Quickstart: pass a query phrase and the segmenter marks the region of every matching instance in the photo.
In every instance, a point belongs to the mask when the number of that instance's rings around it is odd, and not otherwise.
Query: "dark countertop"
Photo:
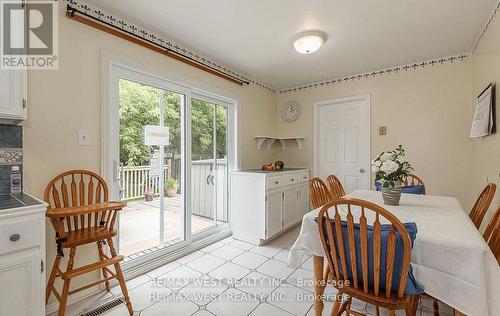
[[[41,205],[42,203],[26,194],[22,193],[18,193],[16,194],[0,194],[0,210],[5,209],[15,208],[29,206],[37,205]]]

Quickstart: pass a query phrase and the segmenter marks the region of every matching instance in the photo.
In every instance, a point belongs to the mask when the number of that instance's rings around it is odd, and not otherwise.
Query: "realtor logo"
[[[0,0],[1,36],[0,40],[1,44],[1,69],[41,69],[45,70],[50,69],[57,69],[58,41],[58,23],[57,1],[25,0]]]

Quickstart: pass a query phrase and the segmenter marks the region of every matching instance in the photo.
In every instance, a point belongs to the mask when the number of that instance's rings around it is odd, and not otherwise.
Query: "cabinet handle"
[[[44,271],[44,261],[41,260],[41,273],[45,272]]]
[[[275,181],[275,184],[279,184],[279,182],[277,181]]]
[[[295,179],[291,179],[292,183],[294,180]]]
[[[10,241],[15,242],[19,240],[21,236],[18,234],[12,234],[10,237]]]
[[[26,109],[27,103],[26,104],[26,100],[24,97],[22,100],[22,105],[23,109]]]
[[[21,7],[24,8],[25,8],[26,4],[26,0],[21,0]]]

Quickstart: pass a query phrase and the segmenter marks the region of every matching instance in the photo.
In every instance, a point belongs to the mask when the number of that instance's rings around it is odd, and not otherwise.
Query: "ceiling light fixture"
[[[293,46],[298,53],[304,54],[308,54],[312,53],[316,51],[323,45],[326,40],[326,34],[320,31],[307,31],[296,35],[293,41]]]

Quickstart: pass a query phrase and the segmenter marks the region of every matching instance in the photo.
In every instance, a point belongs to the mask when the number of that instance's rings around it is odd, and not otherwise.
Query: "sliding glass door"
[[[120,214],[118,225],[118,252],[126,257],[126,266],[136,266],[174,250],[178,250],[198,240],[229,229],[228,184],[228,172],[235,167],[235,103],[202,91],[172,83],[160,77],[112,63],[109,72],[108,102],[103,111],[103,173],[110,187],[110,199],[126,201],[127,205]]]
[[[198,99],[194,95],[191,105],[191,177],[192,181],[191,210],[191,231],[193,235],[201,233],[209,229],[223,225],[228,222],[227,192],[228,188],[228,154],[227,147],[228,110],[226,106]]]
[[[185,105],[185,95],[147,84],[119,78],[119,155],[121,199],[127,202],[127,206],[121,213],[119,223],[119,254],[132,258],[181,242],[185,240],[185,218],[184,197],[181,190],[182,178],[181,160],[184,137],[182,122]],[[150,126],[168,127],[168,145],[149,143],[145,134]]]

